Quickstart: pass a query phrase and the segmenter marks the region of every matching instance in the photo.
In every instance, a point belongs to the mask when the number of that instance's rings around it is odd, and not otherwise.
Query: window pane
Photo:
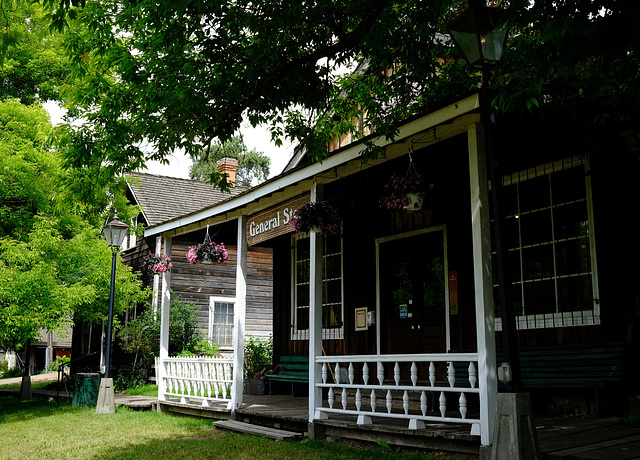
[[[572,168],[554,173],[552,177],[553,189],[553,196],[554,204],[559,204],[577,200],[583,200],[586,196],[586,189],[584,168],[581,166],[579,167]]]
[[[553,246],[549,244],[544,246],[538,246],[522,249],[522,260],[523,278],[525,281],[536,280],[553,276]]]
[[[521,245],[525,246],[552,241],[551,224],[551,213],[549,209],[545,210],[523,215],[519,219],[520,223]]]
[[[591,276],[578,276],[569,278],[562,278],[558,280],[559,311],[565,312],[591,310],[593,309],[592,289]]]
[[[590,251],[587,238],[583,238],[556,243],[556,256],[557,274],[560,276],[575,274],[583,274],[590,273]]]
[[[572,204],[556,208],[554,212],[554,230],[556,240],[569,238],[577,236],[584,236],[588,234],[588,213],[586,201],[581,201]]]
[[[525,301],[524,310],[524,314],[529,315],[537,314],[554,313],[556,308],[555,301],[555,285],[553,280],[544,280],[546,281],[541,281],[526,283],[524,285],[524,295]]]
[[[546,208],[550,205],[550,196],[548,176],[543,176],[523,181],[518,184],[520,212],[524,213],[530,211]]]

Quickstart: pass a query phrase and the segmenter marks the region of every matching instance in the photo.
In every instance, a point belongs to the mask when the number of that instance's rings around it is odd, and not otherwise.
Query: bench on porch
[[[297,383],[309,384],[309,356],[283,356],[280,358],[279,373],[268,375],[269,393],[271,395],[274,382],[284,382],[291,383],[291,394],[294,395],[294,385]]]
[[[599,390],[604,387],[606,383],[617,383],[622,382],[623,374],[623,344],[618,342],[612,343],[534,347],[524,347],[519,350],[523,389],[570,388],[594,388],[595,415],[599,416]],[[503,351],[498,349],[496,365],[500,366],[504,359]]]

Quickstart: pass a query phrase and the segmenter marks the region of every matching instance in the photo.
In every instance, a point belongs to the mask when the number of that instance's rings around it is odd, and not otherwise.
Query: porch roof
[[[355,168],[348,168],[349,162],[359,159],[366,147],[362,139],[352,144],[321,162],[288,171],[261,184],[203,209],[181,215],[163,222],[152,225],[145,230],[145,237],[162,234],[168,236],[190,232],[206,225],[225,222],[243,215],[251,215],[309,190],[314,180],[327,183],[360,171],[362,167],[359,161]],[[372,142],[376,145],[387,149],[386,158],[370,162],[366,168],[405,154],[412,145],[412,137],[428,129],[441,125],[446,124],[446,132],[438,133],[438,140],[462,133],[470,123],[479,121],[479,115],[475,112],[480,108],[479,94],[474,94],[452,104],[406,123],[399,127],[395,142],[374,135]]]

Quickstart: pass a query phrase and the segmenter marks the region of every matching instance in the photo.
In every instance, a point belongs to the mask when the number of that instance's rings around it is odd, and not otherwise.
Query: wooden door
[[[391,354],[442,353],[447,352],[446,289],[446,258],[444,230],[441,229],[403,236],[398,236],[379,242],[379,274],[381,333],[381,352]]]

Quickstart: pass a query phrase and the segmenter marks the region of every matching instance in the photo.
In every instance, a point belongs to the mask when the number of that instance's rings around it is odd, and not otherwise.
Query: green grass
[[[223,431],[213,428],[211,420],[173,416],[150,411],[144,412],[118,407],[115,414],[98,415],[93,408],[73,407],[59,402],[36,398],[30,401],[24,401],[11,397],[0,397],[0,424],[2,435],[2,446],[0,458],[13,459],[179,459],[280,459],[313,460],[372,459],[381,460],[453,458],[458,457],[431,456],[415,452],[395,453],[381,447],[365,448],[337,443],[307,440],[298,442],[270,440],[266,438]]]
[[[122,392],[122,394],[131,395],[145,396],[156,397],[158,396],[158,385],[146,384],[148,385],[144,385],[137,387],[128,389]]]
[[[14,383],[12,384],[0,385],[0,389],[5,390],[11,390],[20,389],[21,387],[21,383]],[[52,382],[32,382],[31,384],[31,388],[34,389],[40,389],[45,388]]]

